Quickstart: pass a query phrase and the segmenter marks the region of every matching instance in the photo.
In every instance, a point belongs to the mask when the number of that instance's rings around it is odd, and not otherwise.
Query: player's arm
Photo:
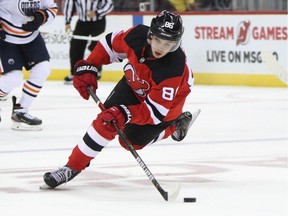
[[[74,73],[73,84],[80,94],[85,100],[89,99],[89,94],[87,90],[87,86],[92,86],[95,93],[97,86],[97,76],[98,70],[102,65],[109,64],[113,62],[121,62],[127,56],[118,44],[122,41],[124,36],[122,32],[115,32],[108,34],[98,42],[96,46],[86,60],[81,60],[76,63],[74,67]]]
[[[125,45],[126,43],[124,39],[126,35],[130,32],[131,29],[127,31],[119,31],[113,32],[108,34],[99,41],[94,49],[88,57],[87,60],[94,63],[98,68],[103,65],[105,65],[110,64],[115,62],[116,63],[122,62],[123,60],[127,58],[126,50],[125,49]]]
[[[47,0],[46,3],[43,4],[43,9],[41,9],[47,13],[47,18],[45,23],[49,24],[50,23],[56,18],[58,10],[57,4],[53,2],[55,1],[53,0]]]
[[[31,21],[28,22],[23,24],[22,27],[23,30],[28,32],[32,32],[38,30],[41,25],[52,22],[55,18],[57,14],[58,8],[56,4],[53,0],[50,0],[43,3],[43,7],[40,9],[34,12],[29,12],[25,15],[31,18]]]

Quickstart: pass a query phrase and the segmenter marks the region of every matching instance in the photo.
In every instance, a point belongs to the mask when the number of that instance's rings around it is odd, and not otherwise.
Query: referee
[[[112,0],[65,0],[63,12],[65,17],[65,31],[67,32],[71,31],[71,25],[70,25],[73,14],[77,11],[78,19],[75,28],[72,35],[90,36],[94,37],[100,35],[105,31],[106,25],[106,15],[113,10],[114,6]],[[85,51],[87,44],[88,40],[78,40],[72,38],[70,42],[70,48],[69,52],[70,62],[70,71],[71,75],[66,76],[64,79],[64,84],[72,84],[73,78],[73,67],[77,61],[84,58]],[[96,45],[98,41],[91,41],[88,47],[89,50],[92,51]],[[101,78],[101,68],[99,68],[98,80]]]

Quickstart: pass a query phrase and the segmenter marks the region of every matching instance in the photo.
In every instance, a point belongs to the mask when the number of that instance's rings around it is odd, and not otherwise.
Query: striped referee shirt
[[[114,7],[113,2],[112,0],[65,0],[63,12],[65,17],[66,24],[70,24],[73,15],[76,9],[77,14],[80,20],[84,22],[101,20],[102,19],[110,12],[112,11]],[[95,11],[97,15],[92,18],[90,18],[86,15],[88,10],[89,11]]]

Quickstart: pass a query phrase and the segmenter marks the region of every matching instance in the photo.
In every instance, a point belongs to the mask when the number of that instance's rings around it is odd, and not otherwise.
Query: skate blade
[[[39,131],[43,129],[42,126],[43,125],[30,125],[23,123],[13,121],[12,126],[11,124],[11,129],[21,131]]]
[[[192,120],[189,125],[190,128],[192,125],[193,124],[200,113],[201,111],[201,109],[198,109],[198,110],[192,113]]]
[[[40,185],[39,189],[42,190],[51,190],[55,189],[51,187],[44,183],[43,185]]]

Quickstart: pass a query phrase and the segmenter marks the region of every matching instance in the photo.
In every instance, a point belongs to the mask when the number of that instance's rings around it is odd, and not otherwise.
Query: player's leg
[[[7,96],[10,92],[21,84],[23,80],[23,74],[21,70],[13,70],[3,74],[2,75],[0,78],[0,97],[7,97]]]
[[[88,129],[82,139],[73,150],[70,155],[67,164],[61,168],[44,174],[44,181],[49,188],[54,188],[73,179],[76,176],[89,165],[90,161],[98,155],[107,145],[110,141],[114,139],[117,133],[111,124],[103,124],[103,120],[97,117],[92,123],[92,124]],[[131,89],[126,83],[125,78],[121,79],[112,91],[105,103],[106,108],[116,105],[125,104],[135,104],[139,103],[139,102],[131,90]]]
[[[178,142],[183,140],[186,136],[190,127],[191,127],[194,122],[200,113],[201,109],[197,110],[192,113],[191,113],[188,111],[185,112],[180,115],[174,122],[172,127],[175,126],[175,130],[172,134],[171,136],[173,140],[178,141]]]
[[[7,96],[10,92],[21,84],[23,80],[23,74],[21,70],[13,70],[8,73],[2,74],[0,78],[0,104],[1,102],[2,101],[7,100]],[[1,115],[0,117],[0,122],[1,120]],[[1,107],[0,109],[1,111]]]
[[[132,144],[135,149],[135,150],[139,150],[143,148],[147,145],[151,144],[157,141],[162,139],[165,135],[165,130],[168,126],[169,128],[169,123],[161,123],[157,125],[141,125],[131,124],[127,123],[125,127],[124,132],[126,137],[130,143],[131,144]],[[119,136],[119,141],[120,145],[126,149],[128,149],[126,145],[121,139]]]
[[[181,114],[176,120],[169,122],[164,122],[157,125],[142,125],[130,124],[128,123],[125,127],[124,132],[127,138],[136,150],[139,150],[143,148],[148,145],[167,138],[171,136],[172,139],[176,141],[182,141],[186,136],[189,129],[198,116],[201,110],[197,110],[191,114],[191,113],[187,111]],[[124,149],[128,149],[125,143],[119,138],[119,142]]]
[[[91,160],[95,158],[102,150],[102,149],[106,147],[109,142],[114,139],[116,135],[116,131],[111,129],[112,125],[108,124],[104,124],[102,119],[97,117],[92,124],[87,130],[81,141],[75,146],[70,155],[67,164],[61,168],[44,174],[44,181],[49,188],[54,188],[73,179],[77,175],[82,171],[89,165]]]
[[[23,79],[22,66],[23,68],[24,62],[21,55],[21,50],[20,45],[13,44],[3,41],[0,40],[0,55],[1,63],[0,68],[1,72],[0,81],[0,104],[2,100],[6,100],[8,94],[22,83]]]
[[[12,129],[19,130],[42,130],[42,120],[29,114],[30,107],[38,95],[44,83],[47,79],[49,75],[51,70],[49,60],[50,58],[45,44],[43,39],[40,33],[35,40],[28,44],[22,45],[22,54],[25,59],[25,68],[30,71],[28,79],[23,83],[22,90],[22,95],[19,102],[17,104],[17,98],[13,96],[13,106],[12,121],[13,119]]]

